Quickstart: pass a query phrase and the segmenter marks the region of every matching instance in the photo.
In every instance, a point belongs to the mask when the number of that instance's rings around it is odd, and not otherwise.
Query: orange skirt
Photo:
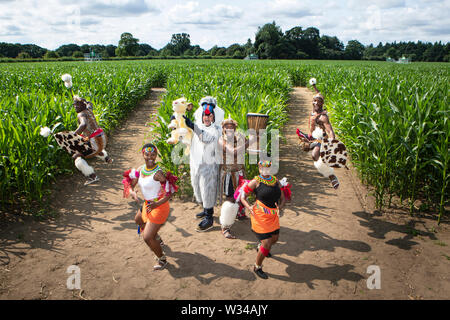
[[[270,208],[266,206],[261,202],[258,199],[253,207],[254,214],[250,215],[251,219],[252,230],[257,233],[263,234],[272,232],[280,228],[278,213],[278,208]]]
[[[150,211],[148,211],[146,206],[147,202],[148,201],[145,201],[142,208],[141,213],[142,211],[142,219],[145,224],[148,220],[152,223],[159,224],[164,224],[167,219],[169,215],[170,211],[169,201],[167,201],[159,206],[160,207],[155,208]]]

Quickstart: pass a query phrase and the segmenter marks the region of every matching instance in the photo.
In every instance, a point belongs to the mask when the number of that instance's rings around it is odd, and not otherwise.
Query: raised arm
[[[79,135],[85,130],[87,126],[87,122],[86,117],[85,115],[81,113],[80,115],[79,113],[77,117],[79,121],[79,125],[78,127],[75,131],[75,133]]]

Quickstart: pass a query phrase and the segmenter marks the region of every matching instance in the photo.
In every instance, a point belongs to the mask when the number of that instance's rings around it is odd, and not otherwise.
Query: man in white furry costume
[[[191,144],[190,161],[190,166],[191,182],[197,202],[202,204],[204,210],[195,216],[198,218],[204,218],[199,224],[197,231],[205,231],[213,227],[213,221],[214,207],[217,201],[219,173],[219,163],[220,163],[217,143],[222,131],[221,125],[224,118],[224,111],[217,106],[217,102],[214,97],[208,96],[200,100],[200,107],[194,112],[195,123],[185,117],[187,126],[191,128],[194,132]]]

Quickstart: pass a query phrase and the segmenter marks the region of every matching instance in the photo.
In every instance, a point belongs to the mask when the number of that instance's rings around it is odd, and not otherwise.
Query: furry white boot
[[[334,169],[328,166],[324,163],[323,164],[322,158],[318,158],[320,159],[316,161],[315,160],[314,165],[319,172],[320,173],[325,177],[327,177],[327,178],[334,174]]]
[[[79,157],[75,160],[75,166],[87,177],[88,177],[92,174],[95,173],[93,168],[90,166],[88,164],[83,158]]]
[[[221,213],[219,219],[220,222],[223,228],[229,228],[234,224],[236,216],[238,212],[239,208],[239,204],[237,203],[233,203],[229,201],[225,201],[222,206],[221,209]]]
[[[98,154],[97,157],[104,161],[106,161],[106,159],[108,156],[107,152],[105,151],[107,150],[102,150],[103,156],[102,156]]]

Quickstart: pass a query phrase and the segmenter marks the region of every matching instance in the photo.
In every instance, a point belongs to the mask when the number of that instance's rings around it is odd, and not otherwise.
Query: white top
[[[145,200],[152,200],[157,199],[161,188],[161,185],[159,181],[154,180],[154,175],[160,170],[156,171],[153,175],[147,176],[143,175],[142,170],[141,170],[138,182]]]

